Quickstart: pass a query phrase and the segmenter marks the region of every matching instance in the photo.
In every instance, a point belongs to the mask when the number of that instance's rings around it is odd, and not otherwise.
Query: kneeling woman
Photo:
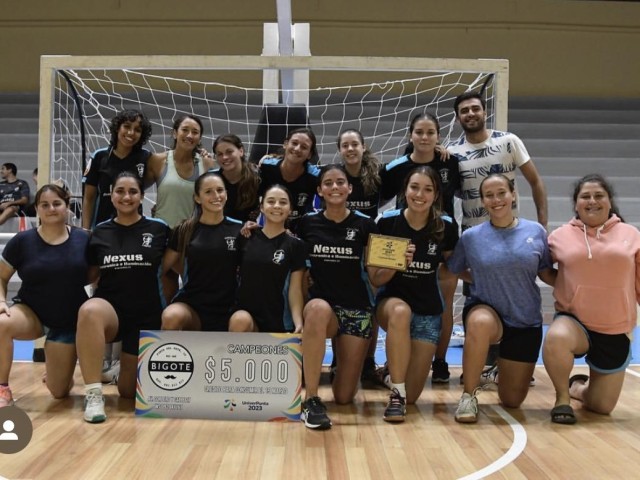
[[[387,333],[386,348],[392,393],[383,417],[388,422],[404,422],[406,403],[415,403],[423,390],[440,337],[443,307],[438,280],[438,267],[451,253],[458,239],[457,227],[450,217],[443,215],[441,208],[441,189],[438,172],[429,167],[423,166],[415,169],[406,177],[402,191],[407,209],[386,211],[377,224],[381,234],[411,239],[407,256],[408,266],[404,272],[381,268],[376,270],[372,282],[374,286],[385,285],[378,291],[377,320]]]
[[[249,238],[240,237],[238,248],[240,256],[240,284],[238,290],[237,309],[231,317],[229,331],[234,332],[289,332],[300,333],[302,329],[302,311],[304,303],[302,286],[304,273],[306,269],[306,246],[301,240],[290,235],[285,228],[285,223],[291,210],[291,203],[289,194],[285,187],[276,184],[266,190],[260,208],[264,221],[264,228],[253,230]]]
[[[172,268],[182,274],[183,286],[162,314],[162,330],[183,330],[228,331],[229,319],[236,294],[238,258],[236,243],[242,224],[238,221],[224,216],[224,210],[227,199],[227,193],[221,175],[208,171],[196,180],[194,188],[194,209],[191,218],[181,223],[174,231],[165,256],[165,269]]]
[[[503,406],[517,408],[526,397],[542,340],[541,294],[536,282],[536,276],[551,284],[553,276],[552,264],[548,248],[546,231],[540,224],[513,216],[511,206],[514,199],[514,185],[503,174],[489,174],[480,185],[481,201],[491,220],[463,232],[452,256],[447,261],[448,268],[456,274],[470,268],[473,281],[463,312],[463,321],[465,325],[465,340],[463,356],[464,391],[455,414],[455,420],[462,423],[476,423],[478,413],[477,392],[489,345],[499,343],[499,376],[498,393]]]
[[[71,385],[77,359],[75,343],[78,309],[88,299],[84,287],[88,281],[88,267],[85,256],[89,235],[87,231],[67,226],[69,199],[69,193],[56,185],[44,185],[35,195],[35,207],[41,222],[38,228],[20,232],[9,241],[3,250],[0,262],[0,407],[13,405],[13,398],[8,383],[13,356],[13,340],[30,340],[46,334],[46,386],[55,398],[62,398],[68,395]],[[13,305],[9,307],[6,299],[8,282],[16,271],[23,282]]]
[[[309,292],[311,299],[304,308],[303,350],[306,397],[302,407],[301,419],[309,429],[326,429],[331,427],[331,422],[326,413],[326,408],[318,396],[318,387],[325,350],[325,339],[335,337],[338,366],[332,387],[336,403],[343,404],[351,402],[355,396],[372,329],[372,293],[366,277],[373,274],[373,269],[365,272],[364,261],[369,234],[377,232],[377,227],[369,217],[347,208],[347,199],[352,190],[344,167],[334,164],[321,168],[317,191],[324,201],[326,209],[305,215],[299,222],[297,231],[300,238],[306,242],[309,250],[312,285]]]
[[[640,233],[634,226],[624,223],[616,213],[612,187],[602,176],[591,174],[580,179],[576,185],[573,200],[576,217],[549,235],[549,244],[553,260],[558,262],[558,272],[554,292],[557,314],[546,335],[543,350],[544,363],[556,391],[555,405],[551,412],[551,420],[556,423],[572,424],[577,421],[570,403],[570,397],[580,401],[586,409],[602,414],[609,414],[615,407],[622,389],[626,369],[631,359],[631,347],[629,338],[636,324],[637,305],[640,301]],[[590,375],[578,374],[569,378],[575,357],[585,356]]]
[[[160,275],[162,259],[168,239],[169,228],[163,221],[144,217],[138,213],[143,195],[142,180],[128,172],[124,172],[117,176],[112,186],[111,199],[116,211],[115,217],[97,226],[89,243],[87,256],[98,277],[95,295],[81,306],[78,317],[77,348],[86,391],[84,419],[92,424],[106,420],[101,380],[102,360],[106,342],[122,341],[121,367],[118,383],[118,391],[122,397],[131,398],[135,396],[138,347],[140,330],[159,330],[164,300],[161,291]]]

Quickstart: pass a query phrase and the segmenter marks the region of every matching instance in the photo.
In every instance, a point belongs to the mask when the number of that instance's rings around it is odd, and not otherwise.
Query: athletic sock
[[[404,381],[403,383],[391,383],[391,389],[397,389],[400,394],[403,398],[406,398],[406,389]]]
[[[102,383],[95,383],[91,384],[86,384],[85,387],[85,394],[87,394],[91,392],[92,391],[98,391],[95,393],[99,393],[102,394]]]

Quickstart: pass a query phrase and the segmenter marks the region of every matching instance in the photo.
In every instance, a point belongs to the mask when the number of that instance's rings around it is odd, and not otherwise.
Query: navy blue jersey
[[[380,193],[376,191],[369,195],[366,195],[360,177],[353,177],[347,173],[348,180],[352,187],[352,192],[349,196],[347,202],[347,207],[351,210],[357,210],[364,214],[370,216],[373,220],[378,216],[378,206],[380,197]]]
[[[378,222],[378,227],[381,234],[411,239],[416,248],[412,262],[404,272],[398,271],[387,284],[380,288],[377,295],[378,301],[390,297],[396,297],[405,301],[411,308],[413,312],[422,315],[437,315],[443,313],[443,305],[438,282],[438,265],[444,261],[442,253],[453,250],[458,240],[458,230],[456,224],[447,216],[441,216],[445,227],[443,239],[439,242],[435,241],[427,232],[427,227],[420,230],[413,229],[408,223],[402,210],[392,210],[384,213]]]
[[[305,173],[292,182],[288,182],[284,180],[280,169],[280,165],[283,159],[273,157],[269,157],[262,160],[260,168],[261,183],[259,193],[261,197],[271,185],[278,184],[285,186],[291,195],[292,200],[291,211],[289,218],[289,223],[293,229],[297,222],[304,214],[313,210],[313,205],[314,197],[317,191],[317,185],[319,172],[319,168],[307,162]]]
[[[310,289],[311,297],[324,299],[333,306],[337,305],[346,308],[364,309],[372,306],[373,298],[365,266],[364,255],[370,233],[377,233],[378,229],[373,220],[358,212],[351,211],[347,218],[338,224],[326,218],[323,211],[306,214],[299,222],[297,232],[299,237],[306,242],[310,261],[310,271],[313,283]]]
[[[381,196],[384,201],[388,200],[401,193],[406,176],[414,169],[421,166],[428,166],[439,172],[442,189],[442,208],[448,215],[453,216],[454,212],[453,202],[456,191],[459,191],[461,182],[458,167],[458,157],[452,154],[448,161],[443,161],[436,151],[435,156],[431,162],[425,163],[416,163],[407,155],[401,157],[386,164],[382,169],[380,173],[382,182],[381,191]],[[406,206],[395,202],[398,208]]]
[[[197,224],[186,250],[183,278],[183,285],[173,301],[186,303],[196,310],[199,314],[203,323],[207,323],[207,317],[209,313],[220,315],[229,313],[235,299],[237,284],[237,273],[238,265],[237,240],[242,225],[239,221],[225,217],[223,221],[216,225]],[[169,248],[178,251],[178,228],[170,240]]]
[[[143,217],[137,222],[129,226],[118,224],[112,219],[97,225],[90,240],[87,253],[89,264],[100,267],[100,276],[97,289],[93,296],[107,300],[116,310],[130,316],[148,317],[160,314],[165,305],[160,278],[162,258],[168,241],[169,226],[163,220]]]
[[[288,303],[288,290],[290,273],[306,269],[306,246],[303,241],[285,232],[273,238],[269,238],[260,230],[254,230],[250,238],[239,237],[240,273],[237,308],[249,311],[261,332],[280,332],[291,331],[295,328],[287,307]]]
[[[0,182],[0,203],[10,202],[14,202],[25,198],[29,199],[30,195],[30,190],[29,185],[25,180],[16,179],[15,181],[10,183],[6,181]],[[17,206],[21,212],[28,206],[27,205]]]
[[[112,183],[119,174],[126,171],[134,174],[143,179],[146,171],[147,165],[151,152],[144,149],[135,149],[126,157],[122,159],[116,156],[111,147],[96,150],[89,160],[82,180],[83,184],[95,186],[97,190],[96,203],[94,207],[94,217],[91,223],[92,227],[115,216],[115,211],[110,197]]]
[[[77,228],[70,228],[69,237],[66,241],[58,245],[50,245],[42,239],[35,228],[17,234],[7,243],[2,254],[3,260],[16,270],[22,281],[16,300],[29,306],[34,312],[42,324],[48,327],[76,331],[78,309],[88,298],[84,288],[87,283],[88,266],[85,255],[89,237],[89,233]]]
[[[224,211],[225,216],[245,222],[248,220],[255,221],[260,211],[259,207],[258,194],[256,197],[254,204],[246,208],[242,209],[237,209],[238,193],[238,183],[234,184],[230,183],[222,173],[222,169],[220,168],[209,170],[221,176],[227,193],[227,200],[225,204]]]

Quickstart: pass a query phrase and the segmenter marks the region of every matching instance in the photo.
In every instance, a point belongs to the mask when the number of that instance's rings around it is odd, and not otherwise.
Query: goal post
[[[263,72],[269,70],[309,71],[309,88],[301,97],[310,99],[307,108],[309,124],[317,135],[321,162],[325,163],[337,160],[336,134],[344,128],[360,128],[372,151],[385,161],[398,157],[404,149],[409,118],[420,110],[428,110],[437,115],[441,124],[441,136],[444,142],[461,134],[452,111],[453,98],[467,90],[482,91],[487,101],[488,127],[505,130],[507,125],[509,65],[507,60],[391,57],[314,56],[45,56],[41,56],[38,163],[40,184],[61,178],[67,182],[73,195],[80,196],[82,171],[89,154],[97,148],[107,146],[109,120],[122,108],[138,108],[152,121],[153,133],[148,149],[162,151],[170,146],[171,126],[177,116],[187,113],[198,115],[206,126],[203,134],[204,146],[210,150],[214,136],[226,133],[237,133],[250,151],[263,106],[270,99],[282,97],[283,93],[263,90]]]

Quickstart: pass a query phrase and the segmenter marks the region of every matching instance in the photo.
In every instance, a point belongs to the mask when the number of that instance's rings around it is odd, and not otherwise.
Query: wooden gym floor
[[[0,476],[9,479],[306,479],[454,479],[458,478],[551,479],[601,479],[640,478],[640,366],[628,368],[620,403],[610,417],[585,412],[575,401],[578,424],[571,426],[550,424],[549,413],[554,397],[553,389],[544,368],[538,367],[535,374],[536,381],[521,409],[503,409],[498,405],[495,386],[480,394],[480,416],[477,425],[460,425],[454,421],[453,414],[462,390],[458,381],[460,368],[451,368],[452,380],[449,385],[432,387],[429,382],[416,406],[410,406],[405,424],[388,424],[381,420],[388,393],[386,389],[360,390],[354,405],[338,407],[327,401],[334,428],[324,432],[309,431],[300,423],[265,423],[136,418],[133,414],[133,401],[118,400],[116,386],[106,386],[108,421],[97,425],[86,424],[82,418],[82,381],[78,370],[72,395],[64,400],[54,400],[41,382],[44,363],[13,363],[11,385],[19,407],[29,414],[34,426],[32,441],[24,450],[15,454],[0,454]],[[321,387],[321,397],[332,399],[329,385]],[[586,372],[586,367],[576,367],[575,372]]]

